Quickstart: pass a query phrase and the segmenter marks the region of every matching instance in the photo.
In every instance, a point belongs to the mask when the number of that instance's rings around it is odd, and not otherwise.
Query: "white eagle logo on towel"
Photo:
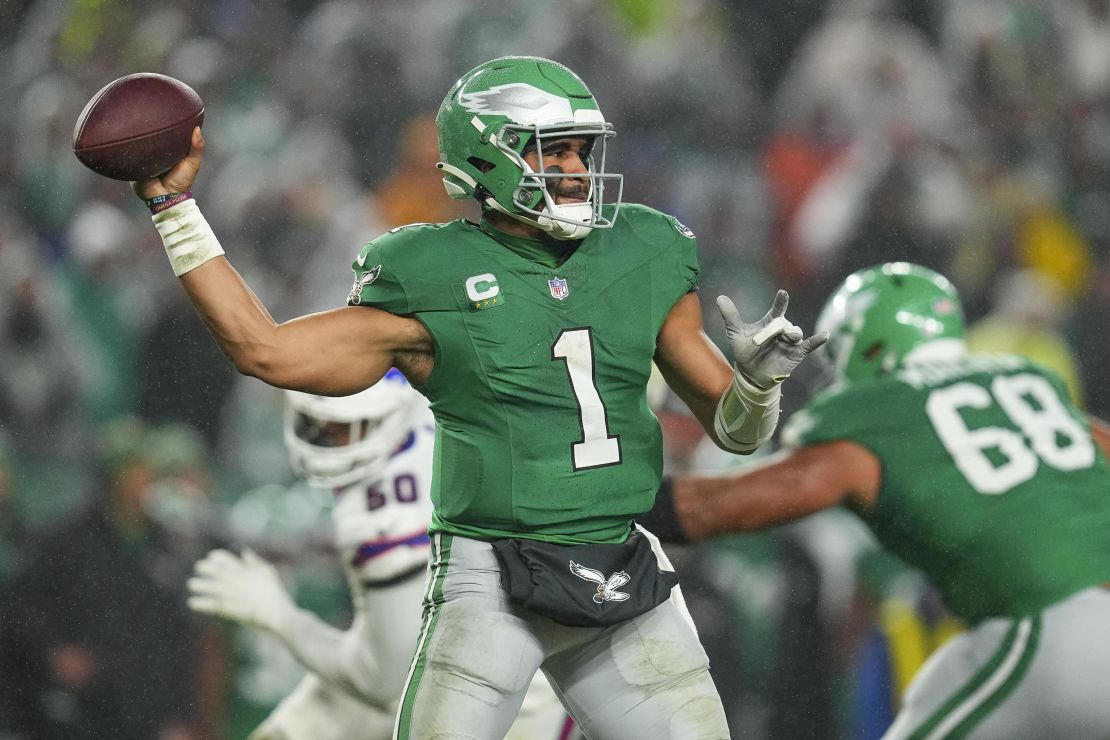
[[[594,602],[600,604],[610,601],[622,602],[630,598],[628,593],[622,592],[616,590],[630,580],[630,576],[625,571],[619,571],[606,578],[602,572],[583,566],[573,561],[569,561],[570,571],[579,578],[598,584],[597,591],[592,598]]]

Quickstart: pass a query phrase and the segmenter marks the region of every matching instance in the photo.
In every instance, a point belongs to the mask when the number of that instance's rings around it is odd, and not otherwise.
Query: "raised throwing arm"
[[[193,305],[218,344],[239,371],[276,386],[327,395],[348,395],[374,384],[391,367],[399,367],[414,384],[420,384],[430,370],[432,340],[419,321],[366,307],[342,308],[306,316],[278,324],[224,255],[223,249],[192,198],[173,198],[176,193],[188,193],[200,168],[205,144],[199,128],[195,129],[188,156],[163,176],[132,184],[136,194],[148,202],[163,196],[182,201],[153,215],[173,267]]]

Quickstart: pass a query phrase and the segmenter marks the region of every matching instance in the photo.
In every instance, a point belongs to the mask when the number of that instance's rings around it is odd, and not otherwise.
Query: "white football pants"
[[[386,740],[393,736],[397,701],[387,710],[365,702],[309,673],[251,735],[249,740]],[[411,663],[419,632],[424,579],[415,576],[390,587],[363,591],[356,599],[358,610],[353,628],[363,636],[363,644],[374,649],[379,680],[401,685]],[[542,674],[528,688],[525,701],[506,738],[510,740],[560,740],[565,733],[568,715]]]
[[[397,737],[403,740],[498,740],[506,734],[535,672],[542,669],[586,736],[594,740],[720,740],[729,737],[723,706],[708,671],[708,661],[676,587],[671,600],[634,619],[606,628],[568,627],[510,603],[499,584],[500,570],[490,543],[436,533],[432,545],[432,563],[425,595],[424,619],[418,650],[398,717]],[[670,568],[663,555],[660,567]]]
[[[883,740],[965,738],[1010,740],[1054,738],[1077,740],[1110,738],[1110,693],[1107,689],[1107,678],[1110,674],[1110,591],[1097,587],[1084,590],[1035,615],[1021,619],[991,618],[950,640],[928,659],[906,691],[903,707]]]

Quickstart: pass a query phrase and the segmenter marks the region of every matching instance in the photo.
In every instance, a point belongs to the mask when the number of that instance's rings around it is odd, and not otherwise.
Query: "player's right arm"
[[[431,371],[432,338],[417,320],[366,307],[342,308],[310,315],[278,324],[228,260],[191,200],[155,215],[155,221],[188,297],[220,347],[239,371],[275,386],[325,395],[349,395],[372,385],[392,367],[400,368],[412,383],[420,385]],[[160,195],[189,192],[201,164],[205,142],[197,127],[188,156],[163,176],[132,184],[136,194],[145,200]]]
[[[658,497],[656,507],[671,511],[653,510],[652,517],[673,520],[686,540],[698,541],[720,534],[760,529],[789,522],[841,503],[846,504],[857,510],[865,510],[875,505],[881,481],[881,466],[877,457],[865,448],[851,441],[836,441],[777,453],[738,472],[716,476],[681,475],[671,478],[671,497]]]
[[[370,307],[345,307],[303,316],[278,325],[227,259],[218,257],[183,275],[181,281],[194,307],[225,354],[240,372],[278,387],[332,396],[351,395],[374,384],[393,366],[402,370],[412,384],[419,385],[427,377],[417,357],[431,357],[431,338],[420,322]]]

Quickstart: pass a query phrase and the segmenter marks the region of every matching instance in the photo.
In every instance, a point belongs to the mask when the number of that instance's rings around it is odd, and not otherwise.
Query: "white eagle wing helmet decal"
[[[475,92],[465,92],[461,94],[461,102],[466,110],[477,114],[506,116],[517,123],[525,125],[539,125],[556,122],[568,122],[575,119],[568,99],[553,94],[526,83],[510,83]]]
[[[594,602],[599,604],[609,601],[624,601],[630,598],[629,594],[615,590],[622,586],[630,580],[630,576],[622,570],[606,578],[602,572],[581,565],[573,561],[569,561],[569,566],[572,573],[582,579],[598,584],[597,591],[592,598]]]

